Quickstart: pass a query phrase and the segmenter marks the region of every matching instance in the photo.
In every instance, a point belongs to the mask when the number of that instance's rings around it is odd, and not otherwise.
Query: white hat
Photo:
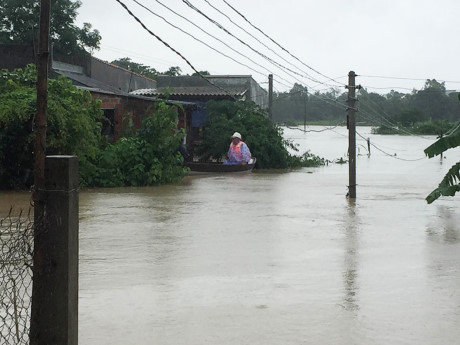
[[[239,138],[241,141],[242,138],[240,133],[236,132],[231,136],[232,140],[234,138]]]

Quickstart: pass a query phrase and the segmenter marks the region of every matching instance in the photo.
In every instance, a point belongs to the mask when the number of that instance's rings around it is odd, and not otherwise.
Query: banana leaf
[[[425,154],[430,158],[440,154],[445,151],[451,148],[456,148],[454,147],[460,146],[460,133],[456,133],[452,135],[451,135],[441,138],[424,150]]]
[[[460,192],[460,183],[459,185],[460,177],[460,162],[458,162],[449,169],[449,170],[437,188],[430,193],[426,198],[427,203],[429,204],[433,202],[441,196],[454,196],[456,192]]]

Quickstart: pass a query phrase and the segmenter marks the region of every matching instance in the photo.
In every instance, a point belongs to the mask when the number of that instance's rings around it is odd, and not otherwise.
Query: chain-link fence
[[[11,209],[7,217],[0,219],[0,345],[6,345],[29,344],[29,336],[32,288],[33,234],[33,221],[30,212],[27,214],[20,213],[14,215]]]

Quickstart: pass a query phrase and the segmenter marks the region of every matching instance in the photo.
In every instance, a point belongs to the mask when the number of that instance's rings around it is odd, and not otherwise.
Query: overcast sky
[[[312,92],[346,85],[348,72],[353,69],[358,75],[356,82],[370,91],[384,93],[394,90],[409,93],[413,88],[422,89],[427,78],[444,81],[447,89],[460,90],[460,26],[459,22],[460,4],[457,0],[283,0],[225,0],[248,20],[295,57],[293,57],[254,28],[222,0],[187,0],[193,5],[230,32],[231,36],[194,10],[181,0],[136,0],[141,4],[184,31],[180,31],[131,0],[120,0],[155,34],[179,52],[199,71],[206,70],[215,75],[252,75],[254,79],[266,88],[269,73],[273,73],[275,90],[284,91],[291,88],[294,83],[305,85]],[[129,56],[133,61],[150,66],[161,72],[178,65],[184,74],[192,74],[193,70],[176,54],[141,27],[116,0],[83,0],[76,23],[88,22],[102,34],[101,50],[93,52],[95,56],[107,61]],[[186,19],[180,17],[161,5],[165,5]],[[226,16],[241,27],[235,26]],[[194,39],[190,35],[203,42],[208,46]]]

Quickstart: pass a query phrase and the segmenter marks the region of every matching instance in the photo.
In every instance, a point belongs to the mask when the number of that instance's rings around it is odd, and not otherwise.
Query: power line
[[[233,48],[224,41],[209,33],[193,22],[187,18],[180,14],[175,11],[160,1],[159,0],[155,0],[158,4],[165,8],[172,13],[186,21],[210,37],[216,40],[221,43],[234,52],[247,59],[251,62],[260,67],[264,69],[268,72],[271,73],[278,78],[285,81],[285,82],[290,83],[290,82],[279,75],[275,73],[273,73],[268,69],[262,65],[256,62],[247,56],[243,54],[239,51]],[[145,9],[154,14],[152,11],[143,5],[141,5],[137,0],[132,0]],[[260,74],[264,75],[262,72],[254,70],[254,69],[244,64],[240,63],[242,65]],[[279,82],[277,82],[286,87],[290,87],[291,86]]]
[[[114,0],[116,1],[138,22],[147,32],[158,40],[184,60],[192,69],[194,71],[202,78],[208,82],[208,83],[217,88],[223,91],[228,94],[233,98],[235,98],[233,96],[228,93],[228,91],[216,85],[215,85],[201,74],[183,55],[172,47],[149,29],[148,29],[142,21],[132,13],[129,9],[124,3],[119,0]]]
[[[389,79],[403,80],[416,81],[423,81],[432,80],[429,78],[424,78],[426,79],[418,78],[398,77],[392,76],[364,75],[360,75],[360,77],[374,78]],[[456,83],[460,84],[460,81],[456,81],[442,80],[435,79],[436,81],[441,82]]]
[[[182,2],[201,15],[229,35],[234,38],[242,44],[274,65],[282,70],[283,69],[292,73],[310,80],[314,82],[319,82],[319,81],[310,77],[306,75],[303,75],[277,62],[266,55],[260,52],[239,38],[234,35],[222,25],[210,17],[200,10],[195,6],[188,0],[182,0]],[[301,83],[303,82],[293,76],[286,72],[284,72]]]
[[[233,21],[229,16],[210,3],[210,1],[206,0],[204,0],[208,5],[224,16],[233,24],[247,34],[258,42],[277,56],[290,65],[295,68],[304,73],[304,71],[280,55],[271,48],[245,29],[238,24]],[[307,74],[305,75],[307,75],[312,78],[314,78],[313,77]],[[318,82],[321,84],[319,81]]]
[[[392,158],[404,161],[410,161],[410,162],[414,161],[418,161],[426,158],[425,156],[417,159],[407,159],[401,158],[395,155],[388,153],[381,149],[377,146],[371,142],[370,141],[370,145],[377,149],[379,151]],[[358,136],[359,136],[366,141],[368,140],[357,131],[355,131]]]
[[[416,134],[406,129],[402,128],[401,128],[387,118],[381,114],[381,112],[387,116],[392,117],[383,110],[380,110],[380,111],[373,108],[371,106],[364,103],[360,103],[367,106],[368,106],[371,111],[375,113],[377,117],[379,117],[385,121],[390,127],[394,128],[400,132],[409,135],[415,136],[420,136]],[[375,103],[370,99],[367,100],[367,101],[377,106],[379,106]],[[427,138],[422,136],[419,137],[421,137],[428,140],[431,140],[431,138]]]
[[[293,130],[298,130],[305,133],[316,132],[314,133],[319,133],[327,131],[332,131],[343,123],[343,122],[331,127],[325,127],[324,129],[320,130],[305,130],[300,128],[287,125],[284,125],[282,126]]]
[[[254,28],[257,30],[270,40],[280,48],[302,64],[306,67],[318,74],[340,85],[342,85],[343,84],[321,73],[302,61],[291,53],[277,42],[253,24],[242,14],[231,5],[225,0],[222,0],[224,3],[240,16],[249,24]]]
[[[164,21],[171,26],[192,38],[197,41],[201,43],[210,49],[239,64],[257,73],[265,76],[266,75],[262,72],[258,71],[247,65],[238,61],[232,57],[226,54],[211,46],[205,42],[197,38],[188,32],[177,26],[171,23],[165,18],[164,17],[159,15],[136,0],[133,0],[134,2],[152,14],[158,17]],[[248,58],[251,62],[256,63],[250,59],[242,54],[240,52],[239,54],[247,58]]]

